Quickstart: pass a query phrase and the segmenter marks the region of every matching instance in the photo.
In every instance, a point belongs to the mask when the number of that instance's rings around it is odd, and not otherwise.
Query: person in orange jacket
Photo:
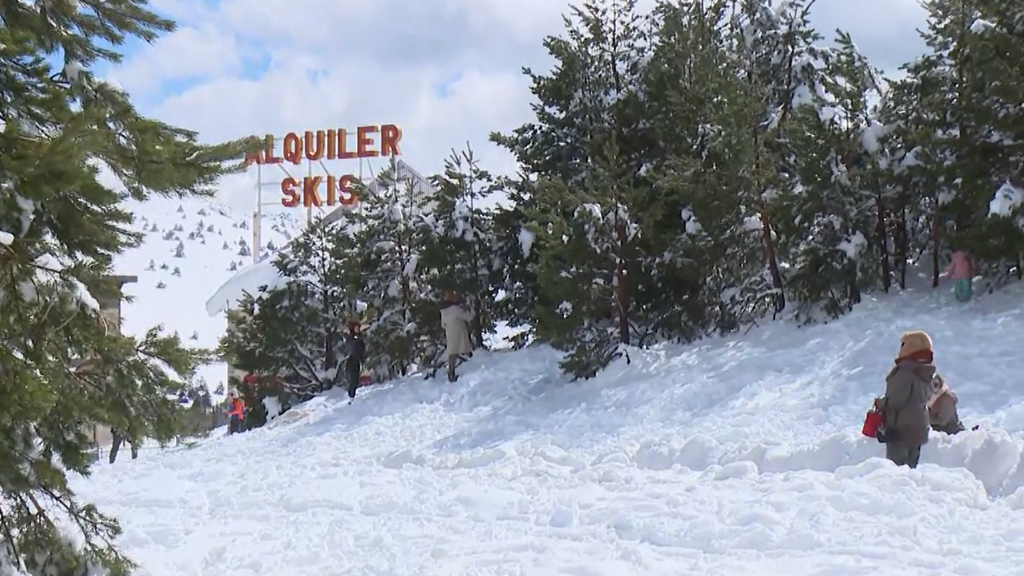
[[[229,397],[229,409],[227,413],[229,416],[228,434],[234,434],[242,431],[242,424],[244,416],[244,402],[240,399],[237,390],[231,390]]]

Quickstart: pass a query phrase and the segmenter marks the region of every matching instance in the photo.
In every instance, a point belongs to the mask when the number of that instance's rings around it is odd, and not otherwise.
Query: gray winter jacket
[[[937,371],[933,364],[911,360],[900,360],[886,377],[886,394],[882,412],[886,428],[895,432],[896,441],[909,446],[920,446],[927,443],[930,424],[928,406],[933,390],[932,383]]]

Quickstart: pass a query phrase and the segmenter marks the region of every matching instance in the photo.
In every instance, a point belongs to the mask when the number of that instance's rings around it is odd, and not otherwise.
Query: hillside
[[[252,264],[252,217],[235,213],[211,200],[154,198],[144,204],[132,203],[131,208],[137,218],[136,228],[146,234],[142,245],[122,255],[115,264],[115,273],[138,276],[139,283],[125,285],[124,292],[134,300],[123,305],[123,329],[130,334],[142,334],[154,325],[163,324],[167,330],[177,331],[190,345],[214,347],[226,328],[226,320],[223,314],[213,317],[208,315],[203,304],[236,270]],[[263,253],[271,255],[301,231],[305,224],[304,212],[281,212],[264,216],[261,238]],[[200,376],[206,380],[211,392],[227,379],[225,364],[215,364],[201,369]]]
[[[545,347],[475,356],[457,385],[412,379],[369,388],[349,407],[338,394],[319,397],[260,430],[98,468],[92,478],[75,480],[75,489],[124,521],[123,545],[142,565],[140,576],[213,575],[299,576],[328,574],[399,575],[681,575],[847,576],[867,574],[1001,576],[1016,573],[1024,556],[1024,397],[1014,376],[1024,372],[1018,335],[1024,332],[1023,291],[1015,288],[959,307],[944,293],[890,296],[867,302],[837,322],[801,329],[780,323],[754,329],[746,335],[634,352],[631,366],[619,361],[593,381],[570,383],[557,373],[557,353]],[[882,446],[858,435],[865,410],[891,364],[901,329],[927,329],[935,339],[938,365],[961,398],[961,417],[981,429],[950,438],[933,433],[917,470],[897,468],[881,458]]]

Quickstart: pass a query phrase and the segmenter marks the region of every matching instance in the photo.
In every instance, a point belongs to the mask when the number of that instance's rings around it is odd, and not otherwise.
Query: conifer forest
[[[1024,146],[1024,5],[998,0],[930,0],[927,29],[905,33],[923,35],[928,53],[887,77],[861,54],[844,31],[817,31],[809,22],[813,2],[752,0],[663,2],[647,13],[628,0],[579,3],[567,16],[564,34],[544,40],[556,67],[546,74],[527,69],[535,99],[533,121],[490,140],[514,155],[522,171],[513,177],[491,175],[467,150],[453,152],[428,192],[416,188],[394,162],[339,220],[310,230],[275,263],[292,282],[284,288],[252,296],[236,315],[222,350],[245,370],[280,375],[300,388],[333,386],[346,317],[363,319],[374,378],[393,378],[434,362],[441,342],[436,303],[446,289],[458,292],[478,310],[477,343],[498,322],[521,328],[519,344],[540,341],[565,352],[562,367],[571,377],[587,379],[633,348],[727,334],[782,317],[804,324],[839,318],[867,296],[922,284],[936,286],[954,248],[970,252],[988,293],[1021,278],[1024,231],[1021,207]]]

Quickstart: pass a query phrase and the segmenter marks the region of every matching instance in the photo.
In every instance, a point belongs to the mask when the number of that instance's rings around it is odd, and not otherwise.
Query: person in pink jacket
[[[939,276],[941,280],[952,279],[954,283],[955,294],[958,301],[963,302],[971,301],[972,295],[973,261],[965,250],[960,249],[953,252],[950,264],[945,273]]]

